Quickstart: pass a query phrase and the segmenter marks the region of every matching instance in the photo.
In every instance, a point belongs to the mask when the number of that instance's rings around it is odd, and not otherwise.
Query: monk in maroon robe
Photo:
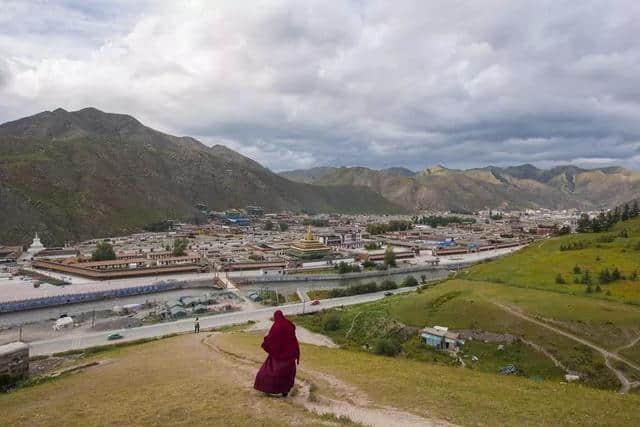
[[[262,344],[262,348],[268,353],[268,357],[260,369],[255,379],[254,388],[265,393],[281,393],[283,397],[286,397],[294,384],[296,372],[296,363],[299,363],[300,352],[299,351],[299,345],[295,333],[295,325],[284,317],[282,311],[278,310],[274,314],[274,323],[270,329]]]

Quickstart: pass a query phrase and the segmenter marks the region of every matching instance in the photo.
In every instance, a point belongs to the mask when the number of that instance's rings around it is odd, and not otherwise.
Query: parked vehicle
[[[311,302],[311,305],[319,305],[320,303],[320,301],[319,300],[315,300]]]
[[[123,335],[122,335],[118,333],[111,333],[107,338],[107,340],[116,340],[124,338]]]
[[[384,293],[384,296],[390,296],[394,295],[393,292],[388,291]]]

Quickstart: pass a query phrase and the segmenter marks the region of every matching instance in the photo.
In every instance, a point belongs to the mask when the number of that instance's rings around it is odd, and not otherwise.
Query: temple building
[[[309,226],[308,230],[303,239],[293,242],[290,247],[289,252],[292,256],[302,259],[318,259],[327,256],[331,252],[331,248],[325,245],[316,239],[311,231],[311,227]]]

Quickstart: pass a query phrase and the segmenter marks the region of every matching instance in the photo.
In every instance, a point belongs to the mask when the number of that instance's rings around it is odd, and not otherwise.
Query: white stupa
[[[32,260],[36,254],[37,254],[45,249],[44,245],[41,242],[39,238],[37,233],[36,233],[31,245],[30,246],[24,254],[23,257],[24,260]]]

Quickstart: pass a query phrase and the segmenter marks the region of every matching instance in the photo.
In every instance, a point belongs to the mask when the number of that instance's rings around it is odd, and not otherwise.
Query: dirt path
[[[310,411],[321,415],[329,414],[339,418],[343,417],[360,424],[377,427],[412,426],[452,426],[448,422],[439,420],[427,419],[414,414],[389,407],[374,404],[361,390],[330,375],[305,368],[299,368],[299,372],[294,389],[288,399],[293,404],[301,406]],[[211,334],[201,340],[201,343],[220,356],[241,379],[241,384],[252,387],[255,374],[262,362],[223,349],[216,344],[215,338],[217,334]],[[335,398],[323,395],[314,380],[327,384]]]
[[[569,374],[573,374],[583,376],[576,372],[571,370],[546,349],[542,346],[531,341],[521,338],[522,342],[530,346],[536,350],[542,353],[552,361],[556,367],[562,369],[565,373]]]
[[[616,349],[615,352],[617,353],[623,350],[631,347],[640,342],[640,335],[639,335],[629,343],[623,346]]]
[[[626,393],[633,387],[637,385],[637,382],[631,382],[622,371],[618,370],[611,364],[610,359],[613,359],[623,363],[634,369],[640,371],[640,366],[620,356],[616,353],[607,350],[585,339],[543,322],[525,314],[509,306],[500,303],[494,302],[497,306],[515,316],[550,330],[591,348],[603,355],[607,367],[614,373],[621,383],[620,393]]]

